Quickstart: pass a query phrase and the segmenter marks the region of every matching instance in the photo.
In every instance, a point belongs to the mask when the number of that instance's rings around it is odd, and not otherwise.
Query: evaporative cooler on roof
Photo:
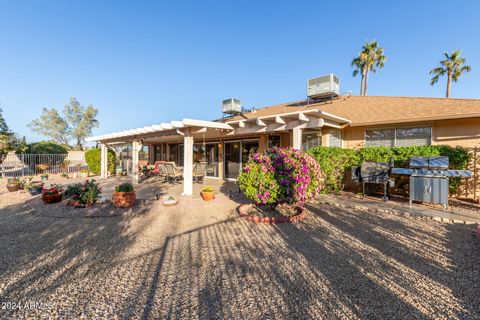
[[[336,75],[332,74],[325,75],[307,80],[307,96],[313,99],[330,98],[339,96],[340,90],[340,83],[339,79]]]

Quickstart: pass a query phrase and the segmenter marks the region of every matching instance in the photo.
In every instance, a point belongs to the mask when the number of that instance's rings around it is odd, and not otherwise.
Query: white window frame
[[[393,129],[394,131],[394,142],[393,147],[397,147],[397,129],[401,129],[416,128],[428,127],[430,130],[430,135],[429,146],[433,145],[432,144],[433,136],[433,125],[431,124],[421,124],[417,125],[399,126],[395,127],[391,126],[385,127],[369,127],[365,128],[364,133],[364,137],[363,142],[364,140],[364,146],[368,146],[366,144],[366,132],[369,130],[389,130]]]
[[[319,139],[320,143],[318,146],[323,146],[323,137],[324,135],[322,130],[310,129],[306,129],[308,130],[302,130],[301,132],[302,142],[301,147],[301,151],[307,151],[308,149],[312,149],[310,148],[309,148],[306,150],[304,150],[303,145],[303,135],[305,134],[316,133],[320,133],[320,135]]]
[[[338,131],[340,134],[340,146],[338,147],[343,148],[343,133],[341,129],[328,129],[328,146],[331,147],[330,140],[330,136],[332,131]]]

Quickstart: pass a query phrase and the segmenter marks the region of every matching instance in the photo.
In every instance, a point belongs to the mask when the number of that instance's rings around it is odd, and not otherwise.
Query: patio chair
[[[162,177],[164,177],[166,181],[167,177],[167,171],[165,167],[165,161],[156,161],[154,165],[154,169],[153,171],[154,175]]]
[[[183,172],[175,167],[175,164],[172,162],[167,162],[164,164],[167,174],[167,180],[169,180],[171,182],[175,181],[176,182],[177,182],[179,178],[183,178]]]
[[[193,180],[198,182],[199,181],[203,181],[205,174],[207,163],[205,162],[198,162],[200,163],[196,163],[193,169]]]

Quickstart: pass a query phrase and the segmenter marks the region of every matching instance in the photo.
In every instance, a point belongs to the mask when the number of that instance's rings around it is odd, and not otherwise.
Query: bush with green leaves
[[[322,171],[319,165],[314,158],[293,148],[269,148],[265,152],[253,154],[245,166],[242,172],[239,176],[240,187],[248,198],[254,201],[258,204],[275,204],[284,203],[302,205],[309,200],[315,197],[322,187],[323,181]]]
[[[320,164],[325,174],[326,184],[325,192],[336,192],[343,189],[345,181],[345,174],[351,167],[361,165],[363,161],[382,162],[387,162],[393,157],[396,167],[408,167],[410,158],[414,156],[449,156],[450,169],[467,169],[470,159],[470,155],[467,148],[459,147],[454,147],[443,145],[437,145],[433,146],[386,147],[365,147],[357,150],[353,149],[329,147],[314,147],[307,152],[314,157]],[[457,189],[460,182],[460,178],[452,178],[450,181],[450,189],[453,193]],[[401,184],[396,187],[400,190],[406,188],[406,184]]]
[[[85,159],[88,165],[90,171],[97,175],[99,175],[101,171],[101,148],[95,148],[89,150],[85,152]],[[113,175],[115,172],[115,166],[116,158],[114,150],[107,149],[107,169],[109,173]]]
[[[97,202],[101,194],[101,189],[98,183],[95,183],[94,179],[90,180],[87,180],[83,183],[79,183],[73,184],[68,186],[64,192],[64,197],[71,200],[78,202],[84,205],[91,205]]]
[[[132,184],[128,182],[125,182],[115,187],[115,192],[133,192],[134,190],[134,188]]]
[[[329,191],[334,191],[336,192],[343,189],[344,183],[343,184],[345,170],[355,165],[359,162],[359,156],[357,151],[353,149],[347,149],[336,147],[317,147],[309,150],[308,153],[316,159],[323,171],[325,178],[325,185],[324,192]]]

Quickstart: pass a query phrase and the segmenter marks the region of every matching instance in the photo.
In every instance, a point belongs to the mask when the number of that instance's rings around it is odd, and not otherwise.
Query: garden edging
[[[324,204],[332,206],[341,208],[345,208],[368,212],[376,213],[388,213],[400,216],[409,217],[416,217],[424,219],[428,219],[433,220],[438,222],[456,224],[477,224],[480,229],[480,225],[475,222],[458,219],[448,219],[443,217],[437,216],[430,216],[412,212],[407,212],[399,210],[391,209],[377,208],[373,208],[356,204],[355,205],[339,203],[333,200],[323,199],[321,200],[317,199],[317,204]]]
[[[255,205],[253,204],[245,204],[238,207],[237,210],[240,217],[248,221],[259,223],[271,224],[288,223],[294,223],[302,220],[306,217],[303,212],[291,217],[283,216],[285,217],[264,217],[256,216],[248,214],[249,210]]]

